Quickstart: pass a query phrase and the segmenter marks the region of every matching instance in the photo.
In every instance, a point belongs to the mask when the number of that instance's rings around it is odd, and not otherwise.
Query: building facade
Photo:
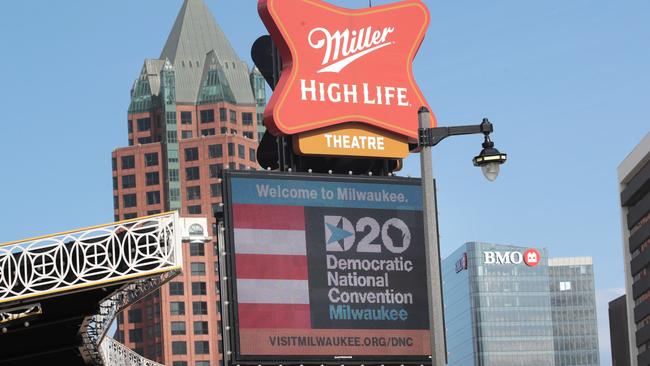
[[[622,295],[609,303],[608,316],[609,314],[610,339],[612,362],[612,366],[630,366],[630,348],[629,343],[626,299],[626,295]]]
[[[627,318],[628,335],[630,350],[631,365],[650,365],[650,214],[650,134],[649,132],[618,167],[618,178],[620,192],[623,254],[625,269]]]
[[[220,173],[224,169],[257,169],[256,153],[262,109],[266,100],[263,78],[256,69],[252,70],[238,57],[203,0],[185,0],[159,58],[146,60],[132,88],[127,120],[128,146],[114,150],[112,154],[114,209],[115,221],[177,209],[182,216],[205,220],[189,228],[184,243],[184,273],[147,298],[124,312],[118,319],[117,337],[125,344],[147,358],[172,366],[200,366],[219,365],[221,361],[218,260],[214,237],[215,214],[220,211],[221,195]]]
[[[595,297],[593,269],[590,258],[565,258],[549,259],[547,250],[514,246],[471,242],[465,244],[444,260],[442,266],[446,334],[449,366],[568,365],[599,365]]]
[[[595,291],[593,265],[591,257],[575,257],[571,258],[552,258],[548,260],[550,281],[551,308],[553,323],[555,362],[556,366],[583,365],[596,366],[600,365]]]
[[[526,248],[482,243],[466,243],[444,260],[442,266],[446,334],[449,366],[476,366],[555,365],[552,315],[546,250],[538,250],[541,258],[535,266],[524,264],[523,258]]]

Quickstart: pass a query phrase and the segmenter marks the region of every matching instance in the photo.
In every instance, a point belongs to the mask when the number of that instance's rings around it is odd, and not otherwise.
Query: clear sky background
[[[616,2],[600,0],[490,1],[425,1],[431,10],[431,26],[414,65],[416,78],[441,125],[476,124],[488,116],[495,126],[493,137],[497,148],[509,154],[509,160],[495,183],[488,183],[470,161],[480,150],[481,136],[450,137],[434,149],[434,166],[438,187],[442,252],[445,256],[467,240],[549,248],[552,256],[593,256],[595,265],[602,365],[610,365],[607,311],[607,302],[623,292],[624,284],[616,167],[650,129],[650,22],[650,2],[643,0]],[[0,161],[2,166],[3,218],[0,225],[0,242],[112,221],[111,150],[127,144],[126,120],[130,89],[146,58],[158,58],[181,5],[181,0],[45,1],[4,1],[0,15],[0,110]],[[250,63],[250,45],[265,30],[257,15],[255,0],[206,0],[239,55]],[[410,157],[402,174],[419,176],[419,160]],[[335,0],[335,4],[351,7],[367,6],[368,0]]]

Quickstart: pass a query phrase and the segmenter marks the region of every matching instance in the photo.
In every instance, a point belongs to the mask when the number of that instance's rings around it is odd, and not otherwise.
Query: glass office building
[[[532,266],[525,263],[524,258],[527,248],[483,243],[466,243],[442,262],[447,344],[449,365],[470,366],[498,365],[502,366],[535,365],[544,366],[555,365],[551,301],[546,249],[538,250],[541,259]]]
[[[599,366],[598,333],[596,317],[596,305],[592,259],[588,257],[576,257],[574,258],[553,258],[548,260],[550,280],[551,300],[551,307],[553,322],[555,356],[556,366],[580,365]]]

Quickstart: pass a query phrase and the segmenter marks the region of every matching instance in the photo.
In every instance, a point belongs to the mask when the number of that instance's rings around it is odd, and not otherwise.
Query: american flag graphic
[[[295,206],[234,204],[233,211],[234,238],[239,327],[243,329],[261,328],[280,329],[307,329],[311,328],[304,207]]]

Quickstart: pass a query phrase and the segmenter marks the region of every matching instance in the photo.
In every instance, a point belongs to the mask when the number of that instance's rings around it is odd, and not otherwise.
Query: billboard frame
[[[266,171],[248,171],[224,170],[222,179],[224,208],[225,238],[225,255],[219,259],[225,258],[226,274],[227,305],[221,296],[222,317],[227,316],[227,323],[230,329],[224,329],[221,337],[228,337],[229,343],[232,349],[223,348],[225,365],[272,365],[301,364],[335,365],[339,366],[346,365],[378,364],[385,365],[420,365],[431,364],[431,356],[399,356],[389,355],[385,356],[349,355],[334,356],[330,355],[303,355],[281,356],[241,355],[239,340],[239,328],[235,257],[234,248],[234,230],[232,212],[232,188],[231,184],[233,178],[250,178],[288,180],[341,181],[364,183],[378,183],[421,187],[421,178],[363,176],[302,173],[289,173]],[[429,328],[429,337],[434,335]],[[425,266],[430,265],[425,259]]]

